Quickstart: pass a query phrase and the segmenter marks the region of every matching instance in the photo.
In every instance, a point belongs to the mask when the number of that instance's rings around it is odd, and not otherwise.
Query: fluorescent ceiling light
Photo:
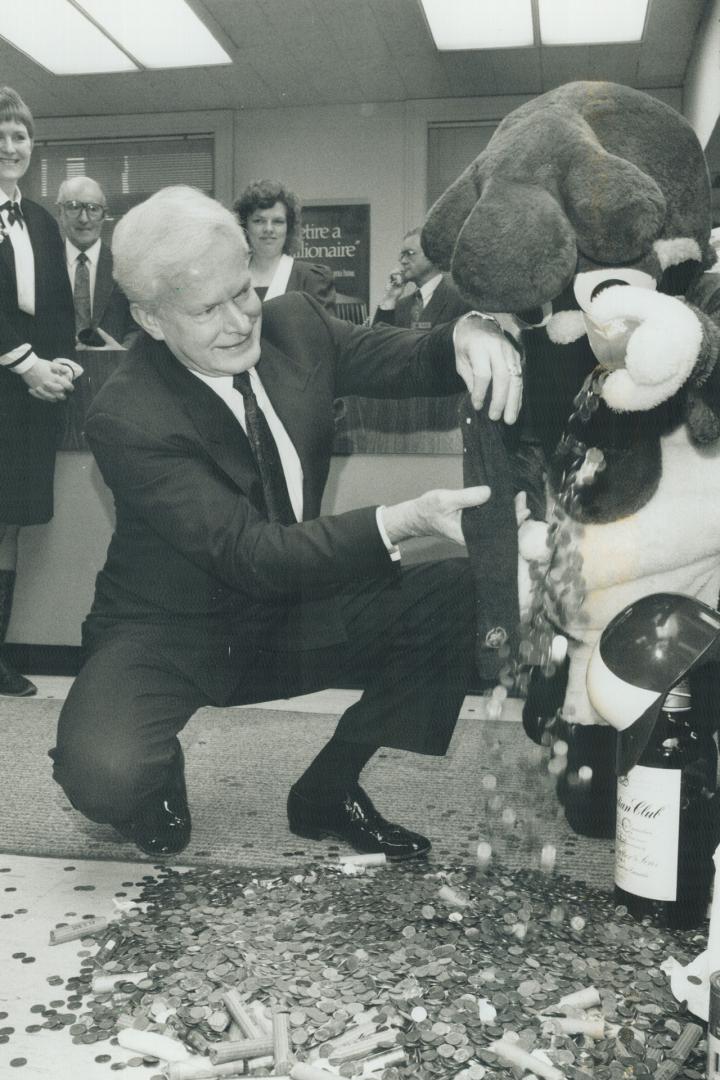
[[[83,9],[124,49],[145,68],[175,68],[227,64],[233,61],[190,7],[182,0],[76,0],[77,6]]]
[[[0,8],[0,35],[12,45],[55,74],[59,75],[135,71],[137,67],[130,58],[66,0],[32,0],[31,8],[24,2],[1,3]]]
[[[533,30],[531,0],[502,0],[498,3],[489,3],[484,0],[421,0],[426,19],[437,48],[442,51],[491,49],[529,46],[533,44]]]
[[[639,42],[642,38],[649,0],[568,0],[538,0],[539,10],[540,38],[544,45],[558,45]]]

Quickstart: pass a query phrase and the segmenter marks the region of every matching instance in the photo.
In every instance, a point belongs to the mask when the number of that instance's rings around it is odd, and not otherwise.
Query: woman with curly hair
[[[332,272],[326,266],[297,259],[294,254],[300,247],[301,204],[297,196],[278,182],[267,179],[251,183],[236,201],[233,208],[246,233],[251,251],[250,270],[252,283],[261,300],[268,300],[287,292],[298,291],[308,293],[334,314],[335,300]]]

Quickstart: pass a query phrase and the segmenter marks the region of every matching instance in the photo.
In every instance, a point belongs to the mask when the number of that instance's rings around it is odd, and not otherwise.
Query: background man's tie
[[[73,292],[76,324],[77,333],[91,326],[90,278],[88,266],[88,257],[84,252],[80,252],[77,257]]]
[[[418,288],[413,296],[410,313],[410,328],[417,328],[420,321],[424,305],[421,290]]]
[[[248,372],[243,372],[233,377],[233,385],[242,395],[244,400],[247,435],[260,474],[269,521],[290,525],[297,522],[292,506],[278,449],[264,413],[260,407],[252,389]]]

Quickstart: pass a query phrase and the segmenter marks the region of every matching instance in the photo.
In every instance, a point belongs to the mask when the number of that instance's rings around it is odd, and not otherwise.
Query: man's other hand
[[[461,514],[463,509],[481,505],[489,499],[491,492],[488,486],[476,486],[458,490],[438,489],[429,491],[415,499],[383,508],[381,512],[383,525],[391,542],[395,544],[410,537],[435,536],[449,539],[460,545],[465,545],[461,525]]]
[[[488,414],[490,419],[496,421],[502,418],[508,424],[514,423],[519,413],[522,401],[522,370],[520,354],[505,335],[499,323],[493,318],[470,313],[460,319],[454,329],[454,340],[457,371],[467,386],[473,406],[477,411],[483,407],[489,387],[491,396]]]

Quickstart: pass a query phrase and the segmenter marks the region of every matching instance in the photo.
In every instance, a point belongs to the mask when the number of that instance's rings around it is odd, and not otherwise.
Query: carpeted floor
[[[388,750],[380,753],[363,772],[363,783],[381,810],[390,817],[431,836],[435,863],[474,863],[479,840],[490,842],[495,860],[510,868],[539,867],[541,847],[550,843],[557,850],[555,870],[602,888],[613,886],[613,851],[611,842],[577,837],[568,827],[557,804],[545,752],[531,744],[516,721],[460,720],[448,756],[440,760]],[[186,851],[172,861],[178,865],[218,864],[262,868],[332,861],[349,850],[340,844],[300,840],[288,831],[284,806],[287,789],[333,731],[336,717],[265,709],[203,709],[195,715],[183,734],[189,795],[193,816],[193,840]],[[92,824],[71,808],[52,778],[47,751],[53,745],[60,700],[14,700],[0,701],[0,736],[4,750],[0,771],[0,851],[63,858],[138,859],[138,850],[106,826]]]

